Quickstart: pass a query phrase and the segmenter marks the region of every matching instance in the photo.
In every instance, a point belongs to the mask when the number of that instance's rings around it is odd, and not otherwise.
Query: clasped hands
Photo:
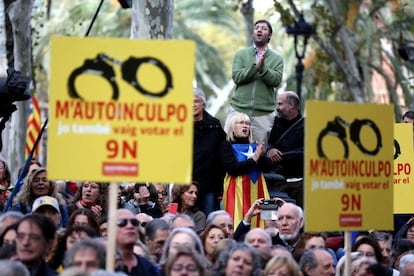
[[[279,150],[275,148],[272,148],[267,151],[267,157],[268,157],[274,162],[280,162],[282,161],[283,153]]]

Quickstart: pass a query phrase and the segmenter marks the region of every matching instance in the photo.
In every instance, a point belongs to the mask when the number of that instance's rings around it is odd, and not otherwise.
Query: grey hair
[[[19,220],[24,217],[24,216],[25,215],[18,211],[8,211],[6,212],[1,214],[0,217],[0,230],[3,226],[3,224],[6,219],[11,218],[17,218]]]
[[[381,231],[374,231],[369,234],[369,236],[370,236],[376,240],[379,241],[389,242],[392,243],[393,239],[392,235],[390,233]]]
[[[399,262],[399,267],[400,275],[405,275],[404,270],[405,266],[411,263],[414,263],[414,254],[410,253],[401,257],[400,261]]]
[[[209,227],[213,222],[216,217],[222,215],[228,216],[231,220],[233,220],[228,212],[224,210],[217,210],[212,212],[207,216],[206,221],[206,226],[205,228]]]
[[[182,214],[178,214],[173,217],[170,221],[170,227],[172,227],[175,220],[179,218],[181,218],[185,219],[185,220],[193,223],[195,228],[195,224],[194,219],[187,214],[181,213]]]
[[[193,238],[195,244],[195,248],[194,248],[204,259],[205,257],[204,248],[201,240],[194,230],[189,228],[183,227],[178,227],[174,229],[173,229],[165,243],[163,248],[161,257],[159,263],[161,265],[165,265],[167,261],[169,249],[171,245],[171,242],[175,235],[179,233],[183,233],[187,234]]]
[[[224,276],[225,276],[225,272],[228,262],[230,258],[234,253],[234,252],[238,250],[242,250],[248,252],[252,257],[252,271],[251,276],[257,275],[261,275],[262,269],[260,258],[256,250],[244,243],[243,243],[237,242],[239,243],[236,243],[232,246],[221,252],[217,261],[217,265],[214,267],[211,275]]]
[[[304,214],[303,209],[299,206],[293,203],[287,202],[282,205],[290,206],[289,205],[293,207],[295,208],[293,209],[295,209],[298,216],[300,218],[304,219]],[[280,210],[280,209],[281,208],[277,209]]]
[[[96,252],[96,256],[97,254],[99,268],[105,268],[106,262],[106,249],[101,242],[97,241],[92,238],[86,238],[79,241],[75,242],[71,248],[66,252],[63,262],[63,266],[64,268],[71,267],[73,262],[73,259],[76,253],[82,251],[86,249],[91,249]]]
[[[158,218],[151,221],[149,221],[145,227],[145,233],[148,239],[153,240],[156,234],[157,230],[170,230],[170,225],[165,221],[162,219]]]
[[[264,235],[266,239],[267,243],[271,248],[272,244],[272,239],[269,233],[263,229],[256,227],[258,228],[253,228],[248,231],[245,236],[244,241],[246,244],[249,233],[258,232]]]
[[[322,251],[327,251],[324,249],[315,248],[313,249],[309,249],[305,251],[300,259],[299,264],[301,270],[306,276],[306,269],[308,268],[313,269],[317,267],[318,263],[315,253],[315,252],[319,250]]]
[[[194,96],[197,97],[202,100],[203,106],[205,107],[207,103],[206,98],[204,91],[200,88],[194,88]]]
[[[18,261],[13,260],[3,259],[4,260],[0,260],[0,267],[1,275],[4,276],[12,276],[16,275],[23,276],[30,276],[30,274],[28,270],[24,264]]]
[[[90,276],[90,273],[85,271],[80,268],[76,267],[73,267],[69,268],[63,270],[65,271],[61,271],[63,272],[58,275],[62,276]]]

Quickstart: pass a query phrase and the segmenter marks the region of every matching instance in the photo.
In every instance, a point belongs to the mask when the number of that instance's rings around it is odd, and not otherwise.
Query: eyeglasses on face
[[[130,219],[125,219],[125,218],[123,219],[119,219],[117,222],[117,226],[122,228],[126,226],[127,226],[128,222],[130,222],[134,227],[138,227],[140,223],[139,222],[138,220],[134,218]]]
[[[26,237],[28,238],[30,242],[37,242],[42,240],[44,238],[41,235],[37,234],[31,234],[17,233],[16,236],[16,240],[18,241],[22,241],[26,239]]]
[[[245,125],[250,125],[251,124],[250,121],[237,121],[236,124]]]

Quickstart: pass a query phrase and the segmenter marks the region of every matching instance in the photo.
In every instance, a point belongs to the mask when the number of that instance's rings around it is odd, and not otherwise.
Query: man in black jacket
[[[194,137],[193,160],[193,179],[199,183],[200,187],[199,194],[198,203],[200,208],[206,215],[218,208],[218,198],[222,196],[223,190],[224,169],[220,162],[219,149],[221,142],[225,140],[225,133],[221,126],[220,121],[205,111],[206,103],[205,93],[199,88],[194,88],[194,104],[193,108],[194,124]]]
[[[297,94],[291,90],[278,94],[276,110],[278,114],[275,119],[274,124],[271,130],[268,142],[267,156],[272,159],[276,173],[281,175],[285,178],[285,182],[279,186],[280,191],[286,193],[295,200],[297,205],[303,208],[303,192],[304,160],[304,131],[305,121],[300,112],[300,100]]]

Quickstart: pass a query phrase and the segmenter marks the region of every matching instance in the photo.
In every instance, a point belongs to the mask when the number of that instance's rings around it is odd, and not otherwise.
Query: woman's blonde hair
[[[227,141],[235,141],[236,139],[235,133],[235,128],[236,124],[242,122],[246,122],[250,123],[250,119],[248,115],[244,113],[236,112],[235,114],[231,116],[228,126],[227,130],[226,128],[227,137]],[[251,128],[249,126],[249,142],[252,143],[254,142],[253,139]]]
[[[269,275],[269,273],[276,269],[286,266],[289,274],[291,276],[300,276],[302,275],[300,271],[299,265],[296,262],[292,257],[280,256],[273,256],[268,262],[265,267],[264,272],[264,276]]]
[[[16,199],[16,203],[22,203],[28,205],[26,206],[31,206],[31,205],[35,199],[35,198],[32,192],[32,184],[34,179],[38,174],[44,172],[48,173],[47,172],[46,168],[42,167],[40,167],[30,171],[22,188],[20,192],[17,194]],[[58,203],[62,203],[62,199],[57,190],[56,185],[53,181],[48,181],[49,183],[49,190],[47,194],[47,195],[55,198],[60,202]]]

